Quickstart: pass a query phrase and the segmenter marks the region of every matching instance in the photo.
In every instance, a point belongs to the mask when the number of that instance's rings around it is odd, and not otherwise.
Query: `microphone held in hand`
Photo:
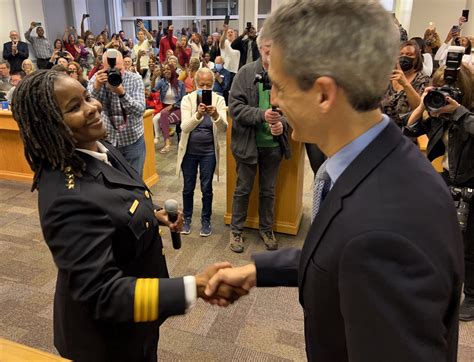
[[[165,203],[164,207],[167,214],[168,214],[168,218],[171,223],[175,223],[177,221],[178,217],[178,203],[175,199],[170,199],[165,202]],[[171,235],[173,247],[175,249],[180,249],[181,247],[181,240],[180,233],[171,231]]]

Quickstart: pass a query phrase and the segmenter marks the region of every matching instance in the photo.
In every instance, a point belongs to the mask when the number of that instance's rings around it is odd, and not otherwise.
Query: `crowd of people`
[[[419,135],[428,134],[428,159],[442,157],[443,177],[447,185],[460,190],[457,202],[467,201],[467,189],[474,188],[474,128],[473,101],[474,78],[470,38],[461,34],[465,18],[449,31],[444,44],[432,25],[422,37],[408,38],[407,33],[395,18],[400,36],[398,58],[389,79],[375,76],[372,85],[350,70],[345,72],[321,61],[295,77],[299,85],[290,95],[281,74],[292,74],[292,70],[276,72],[287,63],[283,54],[270,64],[273,42],[300,51],[302,62],[308,54],[295,42],[288,42],[276,16],[266,33],[249,24],[241,35],[224,23],[223,30],[209,35],[205,26],[200,33],[183,28],[178,39],[171,24],[152,31],[141,21],[136,22],[136,41],[129,39],[123,31],[110,35],[107,26],[99,35],[85,30],[84,22],[88,15],[84,14],[79,35],[74,27],[67,27],[62,39],[49,40],[40,24],[32,22],[25,34],[37,61],[30,61],[28,44],[21,41],[17,31],[10,31],[10,42],[4,44],[4,61],[0,62],[0,90],[13,104],[14,116],[20,123],[30,164],[35,173],[33,188],[40,190],[40,204],[48,211],[41,215],[43,231],[60,271],[72,269],[57,285],[73,292],[76,299],[95,304],[94,318],[118,321],[158,321],[150,305],[158,305],[158,299],[135,294],[135,306],[122,316],[115,293],[126,292],[131,307],[134,284],[119,274],[124,265],[130,275],[167,277],[160,236],[152,231],[159,223],[185,235],[192,232],[195,187],[199,173],[202,201],[200,236],[212,235],[213,178],[219,175],[219,135],[228,129],[227,115],[233,116],[231,148],[237,166],[237,179],[234,193],[229,248],[237,254],[245,250],[244,225],[255,176],[259,172],[259,234],[266,248],[279,257],[276,264],[269,263],[270,259],[257,259],[256,264],[272,270],[278,265],[294,264],[300,253],[276,254],[279,244],[273,232],[276,181],[282,159],[292,157],[289,143],[291,119],[308,119],[303,98],[309,99],[311,89],[315,88],[315,114],[343,121],[341,108],[362,122],[355,127],[374,126],[364,129],[364,139],[349,145],[345,155],[325,160],[324,155],[331,155],[329,131],[340,131],[335,124],[317,129],[308,122],[306,134],[293,130],[296,139],[307,143],[308,156],[316,176],[313,233],[319,233],[316,216],[321,212],[320,204],[331,187],[340,192],[336,181],[365,145],[383,153],[401,147],[413,157],[411,148]],[[177,135],[177,176],[183,175],[183,215],[174,223],[162,209],[151,204],[149,191],[141,182],[145,157],[143,112],[152,108],[156,146],[163,155],[173,151],[172,136]],[[458,316],[463,320],[474,320],[474,202],[468,204],[469,216],[462,227],[465,247],[465,298]],[[88,257],[79,237],[74,246],[66,245],[67,236],[78,231],[71,224],[86,225],[98,235],[90,248],[107,249],[115,238],[127,247],[103,254],[104,270],[87,269]],[[135,282],[159,294],[160,289],[173,296],[177,291],[187,298],[174,306],[171,296],[160,307],[166,315],[181,314],[197,298],[188,296],[187,282],[151,284],[151,279],[139,279]],[[240,296],[238,292],[214,284],[212,297],[206,296],[204,289],[215,271],[195,276],[199,296],[223,304]],[[452,46],[462,47],[462,62],[453,80],[446,80]],[[445,91],[445,104],[434,111],[425,102],[430,92],[441,87]],[[76,338],[65,327],[58,341],[64,356],[81,355],[82,350],[66,349],[66,341]],[[53,97],[57,100],[41,111],[25,94],[32,89],[36,97]],[[150,340],[133,345],[147,355],[155,353],[157,338],[142,331]],[[67,190],[74,190],[78,184],[89,191],[86,200],[57,186],[65,180]],[[126,218],[113,208],[125,199],[132,202]],[[370,144],[379,134],[385,135],[392,149]],[[73,211],[71,205],[102,220],[101,226]],[[317,148],[310,151],[323,135],[329,137],[324,154]],[[295,2],[295,7],[319,20],[320,13]],[[289,285],[297,284],[293,268],[288,275],[280,278]],[[159,267],[147,270],[150,255],[160,260]],[[373,20],[381,29],[396,31],[375,16]],[[262,285],[274,285],[274,280],[262,271]],[[124,234],[141,242],[140,247],[126,244]],[[115,281],[102,280],[104,273],[117,274]],[[363,68],[369,64],[360,58],[349,58]],[[374,169],[385,160],[366,159]],[[95,205],[102,192],[107,201],[105,206]],[[69,224],[57,216],[63,213],[72,215]],[[391,159],[398,167],[401,153],[400,149]],[[317,66],[329,74],[310,73]],[[379,89],[384,80],[388,81],[383,96]],[[336,84],[347,92],[347,97],[335,90]],[[244,295],[249,286],[236,284]],[[411,165],[406,175],[419,174]],[[129,250],[138,255],[136,260],[130,261]],[[35,85],[40,84],[47,91],[43,95]],[[29,132],[40,125],[45,128],[40,132]],[[371,179],[371,190],[381,185]],[[80,275],[83,266],[92,274]],[[343,6],[342,1],[334,1],[334,8]],[[341,24],[334,22],[331,26],[340,31]],[[320,181],[323,174],[333,183]],[[250,272],[256,285],[254,265]],[[314,299],[309,291],[302,298]],[[94,178],[99,173],[105,175],[98,181]],[[298,28],[300,36],[304,37],[304,28]],[[326,346],[337,344],[335,337]],[[222,279],[234,276],[220,273]],[[398,238],[393,247],[403,244]],[[350,133],[341,132],[341,140]],[[364,217],[361,212],[350,217]],[[389,60],[391,48],[384,56]],[[336,235],[327,233],[336,242]],[[439,192],[438,185],[429,184]],[[109,302],[112,309],[103,308]],[[309,327],[308,333],[318,333]],[[299,100],[294,94],[305,96]]]

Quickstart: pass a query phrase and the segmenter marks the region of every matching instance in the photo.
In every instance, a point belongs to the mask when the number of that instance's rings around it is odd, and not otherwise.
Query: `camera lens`
[[[109,70],[108,75],[108,83],[112,86],[116,87],[120,85],[122,82],[122,78],[120,72],[115,69],[111,69],[113,70]]]
[[[426,95],[424,100],[424,104],[428,110],[432,111],[436,111],[440,109],[444,106],[446,105],[446,97],[444,93],[434,90],[432,91],[431,91]]]

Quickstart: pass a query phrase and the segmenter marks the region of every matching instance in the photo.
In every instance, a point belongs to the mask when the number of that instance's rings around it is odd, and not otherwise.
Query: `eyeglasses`
[[[72,74],[77,73],[77,70],[68,70],[67,72],[68,74]]]

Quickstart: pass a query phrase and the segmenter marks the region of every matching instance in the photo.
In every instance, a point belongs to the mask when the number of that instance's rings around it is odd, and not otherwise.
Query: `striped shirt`
[[[143,115],[146,107],[143,81],[140,75],[126,71],[122,76],[123,80],[123,85],[126,93],[122,98],[109,90],[106,84],[98,91],[94,90],[94,85],[96,78],[96,73],[90,80],[88,86],[88,90],[92,96],[102,103],[102,116],[105,122],[107,130],[107,140],[116,147],[123,147],[134,143],[144,134]]]
[[[42,59],[49,59],[53,53],[53,49],[48,39],[44,37],[40,38],[41,37],[32,37],[31,34],[31,30],[29,30],[24,33],[26,39],[31,43],[34,51],[37,58]]]

